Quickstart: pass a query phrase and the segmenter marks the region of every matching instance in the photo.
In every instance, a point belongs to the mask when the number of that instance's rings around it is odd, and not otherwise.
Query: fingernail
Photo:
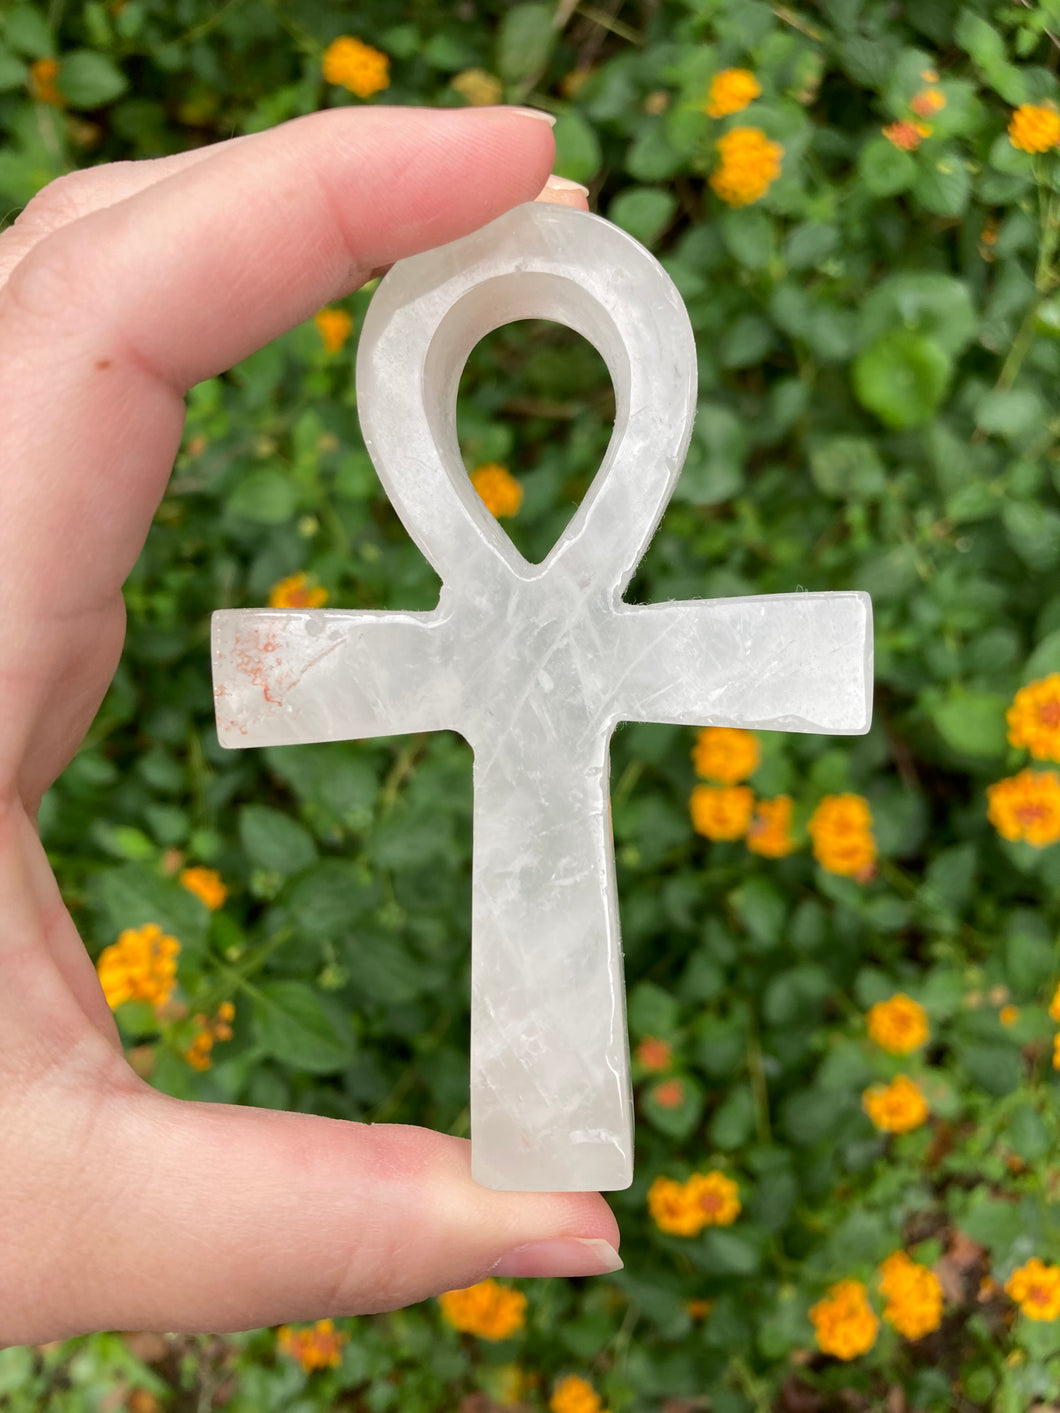
[[[589,189],[581,183],[553,174],[548,178],[544,189],[559,192],[566,192],[577,191],[588,198]]]
[[[508,111],[515,114],[534,118],[545,121],[551,126],[555,126],[557,120],[557,116],[534,108],[521,106],[514,106],[508,105]]]
[[[490,1275],[507,1277],[586,1276],[610,1273],[623,1268],[623,1263],[617,1252],[606,1240],[563,1238],[530,1243],[513,1249],[504,1255],[490,1270]]]

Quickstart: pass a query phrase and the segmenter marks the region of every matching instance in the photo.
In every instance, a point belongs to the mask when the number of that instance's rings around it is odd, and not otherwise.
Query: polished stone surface
[[[452,729],[464,735],[474,750],[473,954],[471,1095],[473,1176],[484,1185],[508,1190],[611,1190],[632,1179],[632,1104],[609,798],[608,742],[620,720],[847,734],[868,730],[871,706],[871,608],[864,593],[803,593],[633,606],[621,598],[679,476],[695,412],[695,350],[687,314],[669,278],[647,250],[609,222],[571,209],[537,204],[519,207],[471,236],[396,265],[377,291],[362,332],[357,367],[358,405],[367,446],[396,511],[444,584],[437,609],[425,613],[324,610],[235,610],[214,614],[213,654],[219,739],[232,748]],[[525,561],[476,495],[460,456],[455,417],[459,378],[470,349],[494,327],[530,316],[555,320],[583,334],[602,353],[616,389],[616,424],[603,466],[563,535],[541,565]]]

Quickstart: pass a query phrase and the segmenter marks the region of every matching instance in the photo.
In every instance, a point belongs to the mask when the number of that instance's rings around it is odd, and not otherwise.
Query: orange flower
[[[1060,1317],[1060,1266],[1042,1263],[1036,1256],[1014,1271],[1005,1285],[1005,1291],[1020,1307],[1025,1316],[1035,1321],[1051,1321]]]
[[[822,1351],[843,1360],[851,1360],[868,1351],[875,1343],[880,1323],[869,1303],[867,1289],[861,1281],[849,1279],[838,1282],[830,1288],[825,1298],[810,1308],[809,1315],[815,1329],[816,1342]]]
[[[1007,1004],[999,1010],[999,1020],[1001,1024],[1007,1027],[1013,1025],[1017,1020],[1019,1016],[1019,1011],[1018,1007],[1012,1004]]]
[[[638,1045],[635,1052],[635,1056],[643,1068],[649,1072],[656,1073],[663,1072],[671,1067],[673,1056],[672,1047],[665,1041],[648,1035]]]
[[[704,1319],[708,1316],[714,1305],[714,1301],[703,1298],[694,1298],[686,1302],[685,1308],[692,1321],[698,1321]]]
[[[1060,674],[1055,673],[1024,686],[1018,691],[1007,713],[1008,739],[1013,746],[1027,748],[1036,760],[1060,761]]]
[[[1011,841],[1024,840],[1036,848],[1046,847],[1060,839],[1060,777],[1053,771],[1036,772],[1028,769],[987,787],[988,818],[1002,836]]]
[[[648,1193],[649,1212],[659,1229],[665,1233],[686,1236],[697,1235],[702,1228],[699,1213],[694,1210],[688,1200],[684,1183],[659,1175],[653,1182]]]
[[[732,1225],[741,1210],[737,1184],[717,1169],[705,1174],[694,1174],[684,1183],[662,1176],[654,1179],[648,1194],[649,1212],[659,1229],[669,1234],[695,1237],[706,1225]]]
[[[943,1306],[943,1294],[940,1280],[928,1267],[914,1262],[905,1252],[898,1250],[882,1264],[879,1288],[888,1301],[882,1316],[907,1339],[916,1340],[938,1328],[941,1323]]]
[[[468,1288],[448,1292],[438,1297],[444,1318],[456,1330],[494,1341],[506,1339],[524,1327],[525,1320],[526,1298],[520,1291],[489,1278]]]
[[[174,938],[164,934],[158,924],[150,923],[137,928],[124,930],[116,942],[103,950],[97,963],[98,976],[108,1003],[113,1010],[127,1001],[145,1001],[159,1009],[167,1002],[176,984],[177,960],[181,944]]]
[[[862,1106],[876,1128],[884,1132],[900,1133],[912,1130],[925,1122],[930,1112],[929,1106],[919,1086],[905,1075],[899,1075],[889,1084],[879,1084],[871,1086],[862,1094]]]
[[[65,107],[65,102],[56,82],[60,68],[60,62],[53,57],[45,57],[37,60],[30,67],[28,81],[28,85],[31,96],[37,101],[56,107]]]
[[[911,110],[919,117],[926,118],[943,109],[946,105],[946,99],[943,93],[937,89],[930,88],[921,91],[913,97],[910,103]]]
[[[1060,1070],[1060,1033],[1054,1036],[1054,1046],[1052,1063],[1052,1067],[1057,1070]]]
[[[695,787],[690,798],[690,814],[695,831],[714,841],[736,840],[744,836],[750,826],[754,804],[753,790],[745,786],[728,786],[718,787],[701,785]]]
[[[895,146],[907,151],[912,151],[919,147],[923,134],[920,129],[925,125],[907,121],[898,121],[886,126],[881,129],[883,136]]]
[[[198,1028],[189,1046],[182,1053],[183,1058],[193,1069],[204,1071],[210,1068],[212,1063],[212,1050],[216,1041],[223,1041],[231,1038],[232,1032],[230,1023],[234,1016],[234,1005],[226,1001],[219,1006],[217,1017],[211,1021],[202,1013],[193,1016],[194,1022]]]
[[[702,778],[727,785],[736,784],[753,774],[760,761],[760,751],[756,737],[751,732],[736,728],[708,727],[699,731],[691,755],[696,774]]]
[[[907,1054],[923,1045],[929,1037],[929,1028],[926,1013],[921,1005],[903,993],[898,993],[888,1000],[877,1003],[870,1008],[867,1018],[869,1037],[890,1054]]]
[[[668,1109],[679,1108],[685,1099],[685,1087],[679,1079],[671,1079],[655,1086],[652,1092],[652,1097],[659,1106]]]
[[[327,82],[345,87],[359,97],[365,99],[389,86],[389,57],[352,36],[340,36],[329,45],[324,53],[322,63],[323,76]]]
[[[752,71],[739,68],[729,68],[717,73],[712,80],[704,107],[708,117],[718,119],[741,111],[763,92],[759,83]]]
[[[562,1380],[556,1387],[549,1403],[550,1413],[607,1413],[603,1408],[601,1398],[587,1381],[577,1376],[571,1375]]]
[[[736,1219],[742,1208],[736,1183],[718,1170],[713,1170],[705,1174],[694,1173],[685,1184],[688,1201],[702,1212],[704,1225],[730,1226]]]
[[[306,573],[298,572],[280,581],[273,586],[269,594],[269,606],[273,608],[320,608],[328,601],[328,591],[322,587],[310,587]]]
[[[797,843],[790,833],[790,827],[793,810],[793,801],[790,795],[781,795],[769,800],[759,799],[755,805],[755,812],[746,837],[747,846],[750,851],[764,857],[775,858],[785,857],[797,848]]]
[[[523,488],[504,465],[497,463],[487,463],[477,468],[471,475],[472,484],[489,511],[496,517],[511,517],[517,514],[523,502]]]
[[[319,311],[313,318],[328,355],[334,355],[342,349],[352,330],[353,322],[349,313],[341,309],[329,307]]]
[[[878,853],[872,830],[872,815],[867,801],[857,794],[845,793],[823,797],[810,819],[807,828],[812,840],[814,857],[826,870],[844,876],[860,875],[873,864]]]
[[[1031,154],[1044,153],[1060,143],[1060,116],[1052,106],[1024,104],[1019,106],[1014,112],[1008,128],[1011,144],[1018,149]]]
[[[762,197],[780,174],[784,148],[780,144],[770,141],[760,129],[752,127],[735,127],[722,136],[716,144],[720,163],[709,179],[712,188],[722,201],[735,208],[754,203]]]
[[[189,867],[181,871],[179,878],[181,885],[200,899],[212,912],[222,907],[227,897],[227,889],[219,873],[215,870],[203,867]]]
[[[1049,1017],[1055,1022],[1060,1023],[1060,984],[1058,984],[1055,990],[1048,1009]]]
[[[277,1345],[281,1352],[299,1363],[306,1372],[326,1367],[338,1367],[341,1361],[341,1347],[349,1339],[345,1331],[336,1331],[332,1319],[321,1319],[308,1329],[295,1330],[286,1325],[280,1327],[277,1333]]]

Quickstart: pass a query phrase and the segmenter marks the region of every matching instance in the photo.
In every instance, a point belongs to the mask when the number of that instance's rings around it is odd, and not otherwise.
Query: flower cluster
[[[63,97],[57,85],[60,66],[59,60],[53,57],[44,57],[36,60],[30,67],[28,78],[28,84],[31,95],[35,100],[56,107],[65,106]]]
[[[943,1293],[940,1281],[931,1269],[914,1261],[903,1251],[898,1250],[885,1260],[880,1271],[879,1288],[887,1301],[882,1316],[907,1339],[916,1340],[937,1329],[941,1323],[943,1306]]]
[[[600,1396],[586,1380],[571,1374],[558,1383],[554,1390],[549,1402],[550,1413],[609,1413],[604,1409]]]
[[[213,1046],[216,1042],[230,1039],[232,1035],[231,1021],[234,1017],[234,1005],[227,1000],[219,1006],[217,1015],[212,1019],[201,1013],[195,1015],[193,1019],[197,1029],[189,1047],[182,1052],[184,1060],[194,1069],[203,1071],[211,1067]]]
[[[883,1132],[900,1133],[910,1131],[922,1125],[929,1116],[930,1110],[927,1100],[919,1086],[906,1075],[900,1074],[888,1084],[875,1084],[866,1089],[862,1096],[862,1107],[875,1127]]]
[[[320,608],[328,602],[328,591],[322,587],[310,585],[306,572],[298,572],[274,584],[269,594],[269,606],[273,608]]]
[[[890,1054],[899,1055],[908,1054],[924,1045],[929,1037],[930,1032],[926,1013],[921,1005],[903,993],[898,993],[887,1000],[876,1003],[870,1009],[867,1016],[868,1034],[873,1041]]]
[[[489,511],[496,517],[511,517],[517,514],[523,502],[523,489],[517,479],[509,472],[508,468],[498,463],[486,463],[475,470],[470,477],[472,484]]]
[[[150,923],[137,928],[124,930],[115,943],[105,948],[98,959],[97,970],[106,999],[112,1010],[127,1001],[144,1001],[160,1009],[168,1001],[176,984],[177,960],[181,945],[175,938],[165,934],[158,924]]]
[[[220,875],[216,870],[196,866],[183,869],[178,877],[182,886],[201,900],[212,912],[222,907],[226,900],[228,891]]]
[[[1019,1306],[1024,1315],[1031,1320],[1048,1321],[1060,1318],[1060,1266],[1045,1263],[1035,1256],[1014,1271],[1005,1285],[1005,1291]]]
[[[1028,684],[1017,691],[1006,714],[1008,741],[1015,747],[1026,748],[1034,759],[1060,762],[1060,674],[1055,673]]]
[[[654,1179],[648,1194],[649,1211],[659,1229],[669,1234],[694,1237],[709,1225],[728,1226],[735,1221],[741,1210],[737,1184],[720,1171],[713,1170],[705,1174],[696,1173],[683,1183],[661,1176]]]
[[[814,1327],[817,1344],[822,1351],[843,1360],[850,1360],[868,1351],[874,1345],[879,1329],[879,1321],[869,1302],[867,1289],[863,1282],[852,1279],[844,1279],[833,1285],[822,1300],[810,1308],[809,1315]]]
[[[321,1319],[307,1329],[295,1330],[284,1324],[277,1331],[277,1345],[280,1352],[297,1361],[307,1373],[325,1367],[338,1367],[341,1361],[341,1348],[348,1338],[348,1333],[335,1329],[332,1319]]]
[[[752,732],[740,729],[719,727],[708,727],[699,731],[691,753],[694,769],[699,777],[714,782],[729,785],[739,783],[752,775],[759,765],[761,756],[757,739]]]
[[[331,306],[318,311],[313,320],[328,354],[333,355],[340,351],[351,334],[353,326],[352,316],[346,311]]]
[[[1024,841],[1037,848],[1045,848],[1060,839],[1060,776],[1056,772],[1025,769],[1014,776],[1003,779],[987,788],[988,818],[1002,836],[1011,841]],[[1026,685],[1017,691],[1006,714],[1008,742],[1015,747],[1027,749],[1035,760],[1060,762],[1060,674],[1055,673]]]
[[[389,60],[386,55],[352,36],[340,36],[329,45],[323,54],[322,71],[326,81],[346,88],[364,100],[389,86]]]
[[[714,841],[728,841],[744,838],[750,851],[772,858],[784,857],[798,846],[791,833],[793,802],[790,796],[783,795],[767,800],[756,800],[751,788],[740,783],[754,773],[760,762],[760,748],[753,732],[735,728],[707,727],[698,733],[691,755],[696,774],[712,784],[696,786],[690,798],[690,810],[693,826],[697,832]]]
[[[881,129],[883,136],[895,146],[907,151],[912,151],[919,147],[921,140],[931,135],[933,129],[925,119],[942,110],[946,105],[946,98],[943,92],[935,86],[938,82],[938,73],[931,68],[921,72],[921,78],[928,86],[918,91],[909,101],[908,110],[912,116],[904,117]]]
[[[494,1341],[506,1339],[522,1329],[525,1323],[526,1297],[522,1292],[489,1278],[468,1288],[448,1292],[438,1297],[444,1319],[456,1330]]]
[[[1031,154],[1044,153],[1060,144],[1060,114],[1052,107],[1024,103],[1015,109],[1008,127],[1010,141],[1015,148]]]
[[[689,803],[693,828],[702,835],[714,841],[734,841],[745,837],[751,825],[755,800],[753,791],[747,786],[719,786],[699,785],[693,789]]]
[[[1060,1024],[1060,984],[1056,988],[1048,1009],[1048,1015],[1055,1022]],[[1060,1071],[1060,1032],[1054,1035],[1053,1067]]]
[[[712,79],[704,106],[705,111],[710,118],[717,119],[742,111],[762,92],[761,86],[754,74],[748,70],[739,68],[730,68],[721,71]]]
[[[764,857],[773,858],[785,857],[796,849],[797,845],[791,829],[794,804],[791,796],[783,794],[770,799],[760,799],[755,802],[754,813],[746,833],[746,843],[749,850]]]
[[[814,857],[826,870],[843,876],[866,877],[872,869],[877,856],[877,850],[870,807],[864,797],[851,793],[824,796],[809,820],[807,827],[812,843]]]
[[[735,209],[761,200],[780,173],[784,149],[781,144],[771,141],[762,130],[754,127],[735,127],[723,135],[716,144],[719,162],[709,180],[712,188],[722,201]]]

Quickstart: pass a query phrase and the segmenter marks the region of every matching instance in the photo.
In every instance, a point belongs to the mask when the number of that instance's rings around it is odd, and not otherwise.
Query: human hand
[[[116,669],[125,628],[121,585],[138,556],[179,446],[187,388],[227,368],[395,260],[461,236],[542,190],[554,151],[547,122],[510,108],[437,112],[378,108],[319,113],[268,132],[154,162],[116,164],[70,175],[44,190],[0,241],[0,678],[0,1187],[5,1199],[0,1265],[0,1345],[46,1341],[95,1329],[226,1330],[397,1307],[495,1274],[589,1274],[615,1268],[616,1221],[597,1194],[496,1194],[472,1183],[466,1142],[406,1126],[367,1126],[304,1115],[173,1100],[144,1084],[126,1064],[114,1021],[33,826],[40,797],[74,753]],[[568,183],[558,199],[585,204]]]

